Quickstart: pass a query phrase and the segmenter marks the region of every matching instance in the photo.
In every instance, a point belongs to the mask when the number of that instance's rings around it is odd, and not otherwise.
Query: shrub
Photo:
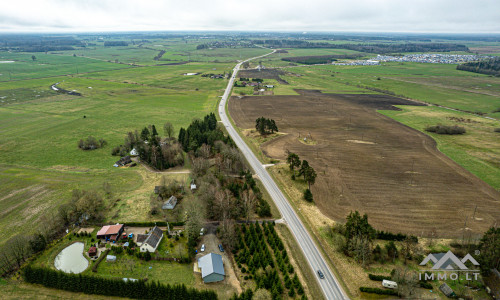
[[[433,288],[432,284],[431,284],[427,282],[421,282],[423,281],[419,282],[420,287],[427,289],[433,289]]]
[[[311,189],[306,189],[303,196],[305,200],[309,202],[313,202],[313,196],[311,191],[309,190]]]
[[[495,127],[494,132],[500,133],[500,128],[496,128]]]
[[[372,280],[376,281],[391,280],[391,276],[385,276],[381,275],[369,274],[369,279]]]
[[[244,280],[248,280],[249,278],[249,276],[244,276]]]
[[[364,287],[360,287],[360,290],[361,292],[378,294],[383,295],[392,295],[396,296],[398,295],[396,291],[394,290],[389,290],[377,288]]]
[[[440,125],[437,125],[433,126],[428,126],[425,130],[429,132],[433,132],[439,134],[446,134],[450,135],[463,134],[466,132],[465,128],[456,125],[452,126]]]
[[[98,149],[104,147],[107,143],[104,139],[100,139],[98,142],[97,139],[92,136],[88,136],[86,140],[80,139],[78,143],[78,147],[83,150],[91,150]]]

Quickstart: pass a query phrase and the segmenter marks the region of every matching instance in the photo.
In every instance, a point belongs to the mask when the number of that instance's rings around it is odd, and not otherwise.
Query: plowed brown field
[[[370,222],[377,229],[421,235],[427,235],[434,229],[440,237],[462,237],[464,223],[467,217],[466,231],[474,233],[482,233],[496,222],[500,223],[500,194],[437,150],[435,142],[428,136],[377,113],[376,109],[396,109],[391,105],[420,105],[410,101],[382,95],[356,95],[322,94],[316,91],[299,91],[299,96],[285,96],[233,97],[229,103],[229,111],[237,126],[244,129],[253,128],[257,118],[263,116],[275,120],[281,132],[287,134],[261,145],[263,152],[270,157],[284,160],[286,148],[311,164],[319,175],[312,189],[316,205],[326,215],[335,220],[342,221],[350,211],[356,210],[368,214]],[[477,204],[477,209],[474,220],[472,217]]]

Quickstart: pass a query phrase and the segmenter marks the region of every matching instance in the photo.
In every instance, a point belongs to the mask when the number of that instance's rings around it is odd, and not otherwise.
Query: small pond
[[[83,253],[84,249],[84,245],[82,242],[78,242],[72,244],[64,249],[59,253],[55,259],[54,264],[57,269],[63,271],[67,273],[75,273],[75,274],[83,272],[87,268],[89,264],[88,260],[84,257]]]

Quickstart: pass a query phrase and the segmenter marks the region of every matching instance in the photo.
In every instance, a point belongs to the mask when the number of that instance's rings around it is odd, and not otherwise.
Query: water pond
[[[75,274],[83,272],[87,268],[89,264],[88,260],[84,257],[83,253],[84,249],[84,244],[80,242],[72,244],[64,249],[59,253],[55,259],[54,264],[57,269],[67,273],[75,273]]]

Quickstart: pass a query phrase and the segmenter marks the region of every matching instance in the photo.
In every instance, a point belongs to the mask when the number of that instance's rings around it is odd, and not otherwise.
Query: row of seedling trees
[[[267,289],[271,294],[273,299],[282,299],[286,292],[290,298],[298,297],[306,299],[302,285],[290,262],[289,257],[282,241],[276,232],[274,222],[264,223],[261,225],[258,223],[246,225],[242,224],[236,228],[236,234],[237,238],[234,251],[236,263],[244,275],[246,280],[253,279],[256,284],[256,289]]]

